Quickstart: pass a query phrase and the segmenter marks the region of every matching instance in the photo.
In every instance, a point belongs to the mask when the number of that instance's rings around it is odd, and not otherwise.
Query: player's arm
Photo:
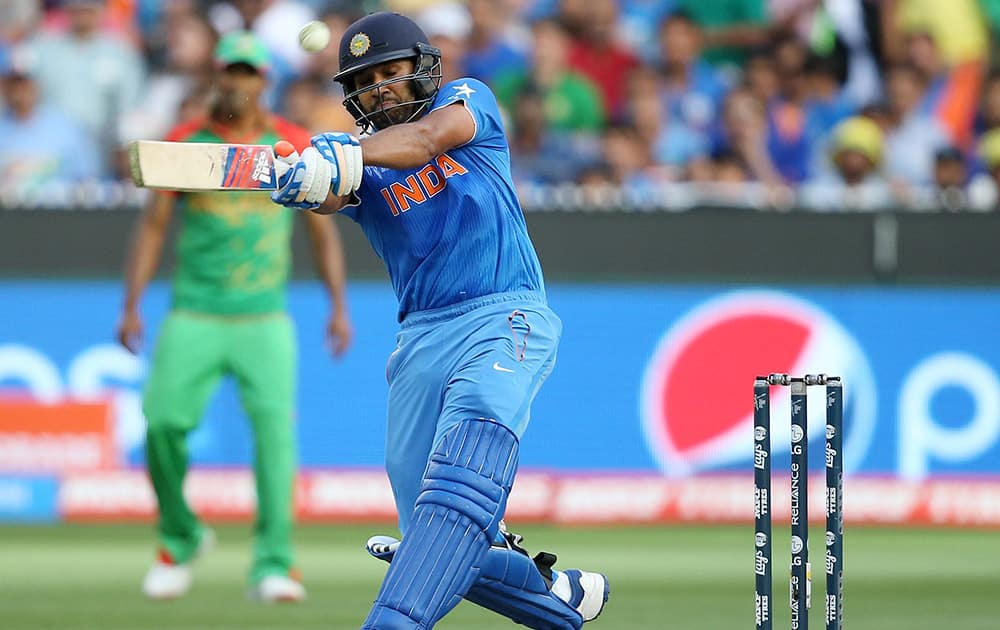
[[[353,336],[353,332],[349,317],[346,296],[346,264],[339,230],[332,220],[319,214],[310,212],[304,214],[306,224],[313,252],[314,261],[319,274],[330,295],[332,303],[331,315],[327,325],[328,340],[332,350],[336,356],[342,355],[350,345]]]
[[[360,140],[364,165],[396,169],[416,168],[425,164],[444,152],[467,143],[472,140],[476,132],[476,124],[472,114],[467,108],[457,102],[433,111],[414,122],[390,126]],[[325,203],[313,211],[322,214],[334,213],[351,201],[351,196],[338,196],[331,193]]]
[[[155,192],[139,217],[131,238],[126,259],[125,272],[125,296],[122,315],[117,332],[119,342],[131,352],[136,353],[142,340],[143,326],[139,311],[139,303],[145,290],[157,269],[163,245],[175,205],[175,195],[167,193]]]
[[[365,165],[396,169],[416,168],[425,164],[441,154],[471,141],[476,133],[476,124],[471,112],[458,102],[433,111],[414,122],[390,126],[360,141]]]

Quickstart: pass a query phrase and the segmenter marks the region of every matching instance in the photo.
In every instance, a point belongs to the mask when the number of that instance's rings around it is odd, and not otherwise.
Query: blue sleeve
[[[476,124],[476,134],[468,144],[472,144],[505,150],[507,145],[502,119],[497,101],[490,88],[484,83],[475,79],[466,77],[449,82],[441,87],[434,101],[432,110],[447,106],[459,102],[463,104],[473,116]]]

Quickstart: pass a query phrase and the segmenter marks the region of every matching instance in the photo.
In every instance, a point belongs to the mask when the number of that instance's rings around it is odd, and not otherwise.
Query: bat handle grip
[[[275,172],[279,182],[284,176],[299,159],[299,154],[291,143],[285,140],[280,140],[273,145],[273,149],[275,154]]]

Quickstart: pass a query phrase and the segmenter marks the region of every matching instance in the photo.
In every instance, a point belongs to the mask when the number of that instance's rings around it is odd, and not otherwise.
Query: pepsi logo
[[[700,304],[668,326],[647,362],[640,393],[642,423],[647,446],[665,474],[687,475],[703,471],[745,466],[752,458],[753,408],[760,402],[750,396],[755,375],[775,372],[792,374],[823,373],[843,376],[844,386],[845,469],[851,470],[861,463],[873,436],[876,411],[876,388],[871,369],[859,344],[845,327],[815,305],[789,293],[763,290],[729,292]],[[775,455],[788,452],[791,444],[791,395],[788,387],[771,387],[771,435]],[[826,397],[813,387],[808,398],[809,437],[821,437],[825,430]]]

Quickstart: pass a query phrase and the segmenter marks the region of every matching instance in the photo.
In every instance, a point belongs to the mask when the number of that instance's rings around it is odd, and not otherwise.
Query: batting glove
[[[331,179],[331,188],[336,195],[345,196],[356,191],[360,187],[364,168],[362,150],[358,139],[350,134],[335,132],[327,132],[312,137],[311,144],[329,162],[333,165],[333,175]]]
[[[285,158],[278,158],[279,162],[283,161],[290,168],[279,176],[280,188],[271,194],[271,198],[276,203],[290,208],[311,210],[320,206],[326,199],[335,181],[333,174],[333,165],[321,156],[315,148],[307,147],[299,158],[294,154]]]

